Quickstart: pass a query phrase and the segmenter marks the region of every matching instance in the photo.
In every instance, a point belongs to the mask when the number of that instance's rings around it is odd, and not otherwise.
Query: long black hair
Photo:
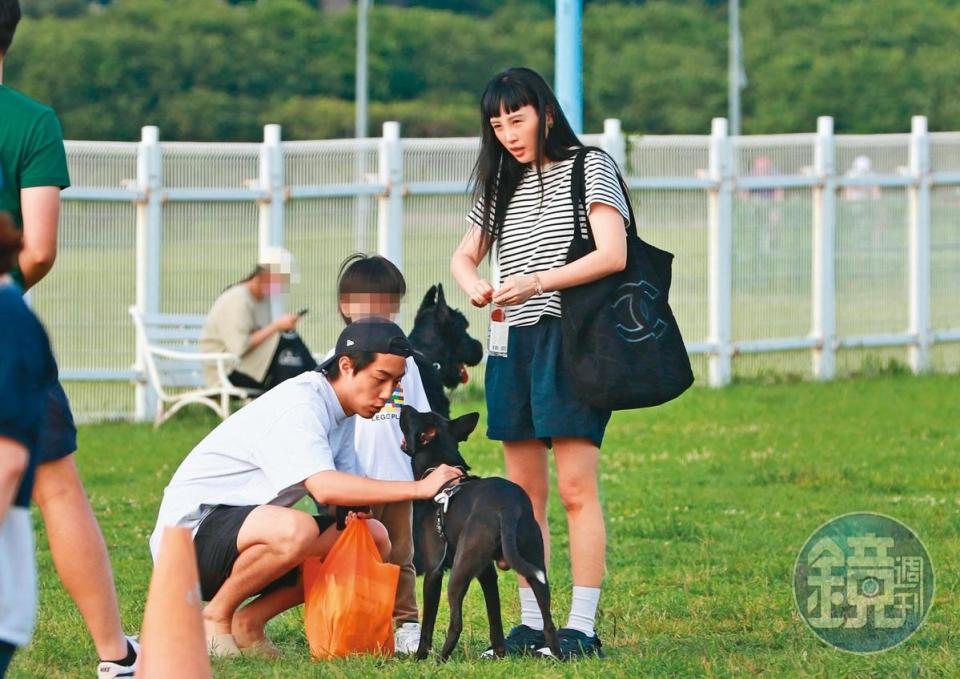
[[[515,67],[498,73],[487,85],[481,97],[480,108],[482,133],[480,152],[472,173],[475,200],[483,201],[482,225],[485,246],[499,240],[507,207],[527,166],[517,161],[498,140],[490,122],[491,118],[500,116],[503,112],[512,113],[527,105],[536,109],[539,119],[534,163],[541,189],[543,185],[541,162],[566,160],[571,157],[583,146],[564,115],[555,94],[539,74],[529,68]],[[552,117],[552,125],[548,135],[547,118]]]

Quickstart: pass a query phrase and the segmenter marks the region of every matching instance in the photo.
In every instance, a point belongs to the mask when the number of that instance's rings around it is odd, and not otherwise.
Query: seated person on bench
[[[254,271],[246,278],[226,289],[216,300],[207,316],[201,334],[199,347],[202,352],[230,352],[240,357],[240,362],[227,377],[236,386],[264,392],[290,378],[317,367],[309,350],[295,330],[301,314],[288,313],[271,320],[270,298],[288,288],[292,272],[292,256],[284,248],[272,247],[266,249]],[[218,381],[216,365],[208,362],[204,369],[204,380],[208,386],[216,385]]]

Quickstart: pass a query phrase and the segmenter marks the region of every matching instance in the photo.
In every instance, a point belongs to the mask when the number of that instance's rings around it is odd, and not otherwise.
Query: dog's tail
[[[511,568],[528,580],[535,579],[542,584],[546,584],[546,577],[543,570],[526,560],[519,552],[517,540],[517,528],[521,514],[521,507],[511,507],[503,511],[500,516],[501,544],[504,559]]]

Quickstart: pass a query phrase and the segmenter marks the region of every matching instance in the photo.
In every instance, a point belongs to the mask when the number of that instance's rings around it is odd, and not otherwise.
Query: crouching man
[[[299,567],[307,556],[325,557],[339,535],[333,516],[313,516],[291,507],[308,494],[320,505],[358,506],[432,498],[446,482],[462,472],[443,465],[420,481],[380,481],[357,476],[353,414],[370,419],[385,406],[405,373],[406,359],[411,353],[409,342],[399,327],[385,319],[371,318],[348,325],[339,337],[334,355],[317,370],[288,380],[229,417],[201,441],[184,460],[166,488],[150,545],[155,560],[164,526],[183,525],[193,530],[202,594],[205,601],[204,622],[210,654],[220,656],[244,654],[274,656],[279,653],[265,636],[265,624],[274,616],[304,602]],[[382,555],[391,551],[384,525],[370,520],[369,526]],[[241,608],[249,597],[257,597]]]

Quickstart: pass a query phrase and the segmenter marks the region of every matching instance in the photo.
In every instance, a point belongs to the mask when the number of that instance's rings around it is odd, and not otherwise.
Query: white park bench
[[[210,408],[223,420],[230,416],[230,398],[236,398],[245,403],[258,392],[234,386],[228,379],[228,375],[240,360],[234,353],[204,353],[199,351],[199,340],[205,316],[174,314],[144,314],[132,305],[129,310],[135,325],[140,356],[139,361],[145,370],[148,387],[156,394],[157,404],[154,426],[158,427],[187,405],[201,404]],[[204,367],[208,364],[215,364],[218,377],[217,385],[207,386],[204,381]]]

